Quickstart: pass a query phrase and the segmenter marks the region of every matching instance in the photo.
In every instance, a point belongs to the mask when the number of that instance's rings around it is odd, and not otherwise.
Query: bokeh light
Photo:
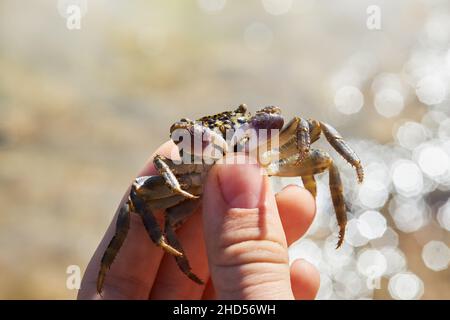
[[[439,125],[439,138],[444,140],[445,139],[450,139],[450,118],[446,118],[448,119],[443,119],[443,120]]]
[[[421,79],[418,83],[416,87],[416,94],[419,100],[423,103],[427,105],[435,105],[443,102],[446,97],[447,93],[447,86],[445,82],[440,77],[436,76],[426,76]]]
[[[397,274],[390,278],[388,288],[391,295],[394,299],[403,300],[414,300],[419,299],[423,295],[424,289],[423,281],[416,275],[412,273],[404,272]]]
[[[411,121],[407,121],[398,128],[396,136],[397,140],[402,147],[412,150],[413,149],[420,144],[426,141],[429,135],[426,128],[422,124],[415,122]]]
[[[358,190],[358,196],[359,200],[364,207],[372,209],[379,208],[383,206],[387,200],[389,195],[390,187],[390,182],[389,169],[383,162],[379,161],[378,162],[372,161],[374,162],[367,163],[365,171],[366,171],[364,182]]]
[[[448,200],[438,209],[437,219],[441,227],[447,230],[448,231],[450,231],[450,200]]]
[[[447,46],[450,40],[450,14],[443,12],[436,12],[431,15],[429,19],[426,23],[424,27],[424,37],[429,43],[432,47],[436,47]]]
[[[251,23],[245,30],[244,35],[244,40],[247,47],[251,50],[258,52],[263,52],[269,49],[272,43],[273,38],[273,34],[270,28],[264,24],[259,22]]]
[[[417,160],[420,167],[425,174],[432,178],[436,178],[445,175],[450,168],[450,157],[443,149],[436,145],[429,144],[422,146],[418,147],[417,154]]]
[[[197,0],[198,6],[206,13],[215,13],[220,11],[224,8],[226,4],[226,0]]]
[[[357,87],[351,86],[345,86],[338,89],[336,93],[334,98],[334,102],[337,109],[342,113],[347,115],[356,113],[360,111],[363,106],[364,102],[364,98],[361,92]]]
[[[447,269],[450,261],[450,250],[444,242],[440,241],[430,241],[423,247],[422,254],[422,258],[424,262],[427,267],[434,271],[441,271]]]
[[[325,259],[329,265],[334,266],[338,268],[343,267],[351,263],[353,258],[354,252],[354,248],[345,242],[337,251],[336,248],[336,236],[329,236],[325,241],[323,247],[323,255]]]
[[[356,247],[360,247],[366,245],[369,241],[369,239],[362,234],[366,230],[370,230],[371,228],[365,221],[354,218],[347,222],[346,235],[345,241],[352,246]]]
[[[336,294],[339,298],[350,299],[354,299],[361,296],[362,292],[366,291],[367,289],[366,283],[362,276],[355,272],[351,270],[341,270],[335,275],[334,279],[335,281],[334,290]]]
[[[359,229],[362,235],[370,240],[374,239],[379,238],[383,235],[387,228],[387,225],[385,217],[381,213],[377,211],[370,210],[365,212],[359,216],[358,220],[364,222],[360,224],[369,228],[365,228]]]
[[[376,93],[387,89],[395,91],[401,93],[402,95],[406,93],[405,85],[400,75],[392,73],[386,73],[382,72],[375,76],[373,81],[371,87],[372,92],[376,94]]]
[[[291,9],[293,0],[262,0],[262,3],[264,8],[267,13],[274,15],[280,15],[288,13]]]
[[[401,272],[406,271],[407,264],[406,262],[406,258],[403,252],[399,249],[395,247],[385,247],[380,250],[382,254],[383,254],[385,258],[387,263],[385,273],[386,276],[391,276],[397,273]]]
[[[399,242],[399,237],[397,233],[392,227],[388,227],[382,236],[371,240],[370,243],[372,247],[381,249],[382,248],[394,248],[398,246]]]
[[[379,114],[383,116],[388,118],[396,116],[403,110],[404,106],[404,99],[400,92],[390,89],[384,89],[376,93],[374,103],[376,109]]]
[[[366,249],[359,253],[357,260],[357,267],[359,272],[363,275],[367,277],[375,278],[379,278],[384,275],[387,269],[387,260],[385,256],[379,251],[375,249]]]
[[[392,200],[395,205],[392,205],[395,207],[391,213],[395,223],[396,227],[400,230],[407,233],[416,231],[426,225],[429,221],[429,208],[422,200],[416,201],[418,200],[399,201],[398,198]]]
[[[374,180],[369,180],[363,184],[359,190],[359,199],[364,206],[368,208],[377,208],[382,207],[388,198],[389,194],[388,190],[385,185],[378,181]]]
[[[298,259],[303,259],[316,266],[319,266],[322,258],[321,248],[313,241],[309,239],[303,239],[298,241],[289,247],[289,255],[290,263]]]
[[[419,167],[412,161],[408,160],[397,160],[393,165],[392,173],[392,177],[393,183],[398,193],[402,195],[407,197],[411,197],[419,195],[422,191],[423,187],[423,177]]]
[[[320,278],[320,283],[319,290],[316,297],[317,300],[329,300],[333,295],[333,282],[329,276],[327,275],[321,275]]]
[[[448,117],[445,112],[443,112],[438,109],[429,109],[429,111],[424,114],[421,121],[422,124],[427,127],[428,131],[428,136],[430,136],[430,130],[436,130],[437,126],[438,128],[440,124],[441,123],[447,119]]]

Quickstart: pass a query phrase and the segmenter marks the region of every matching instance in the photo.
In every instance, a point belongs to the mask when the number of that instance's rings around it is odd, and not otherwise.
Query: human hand
[[[186,277],[179,269],[173,257],[165,253],[151,241],[138,215],[132,214],[130,228],[127,237],[114,262],[106,275],[102,297],[96,293],[96,282],[101,258],[114,232],[115,220],[111,223],[86,270],[78,296],[79,299],[223,299],[314,299],[319,286],[319,274],[315,267],[303,260],[297,260],[289,267],[287,246],[304,234],[312,222],[315,212],[315,203],[313,197],[305,189],[295,186],[288,186],[276,195],[272,193],[267,176],[263,175],[257,165],[250,164],[214,165],[209,173],[204,188],[202,209],[192,215],[177,231],[177,235],[190,262],[193,272],[206,282],[205,286],[198,285]],[[159,149],[156,154],[170,156],[174,143],[168,142]],[[150,160],[140,175],[153,175],[157,173]]]

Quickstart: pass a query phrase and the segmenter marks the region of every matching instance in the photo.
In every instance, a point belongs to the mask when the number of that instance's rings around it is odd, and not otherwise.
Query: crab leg
[[[198,164],[198,160],[202,160],[197,157],[198,156],[193,156],[191,155],[190,163],[177,163],[172,160],[168,158],[163,158],[162,156],[158,156],[158,157],[163,159],[163,160],[174,174],[178,176],[181,175],[197,173],[201,174],[205,174],[212,166],[211,164],[199,163]]]
[[[198,284],[204,284],[204,282],[199,278],[191,271],[191,267],[187,259],[180,243],[178,240],[171,221],[170,216],[167,215],[165,225],[165,232],[168,241],[171,246],[175,248],[183,254],[179,256],[175,255],[174,257],[178,266],[183,273],[193,281]]]
[[[202,202],[198,199],[187,199],[181,203],[166,210],[166,214],[165,231],[169,244],[184,254],[181,256],[174,256],[176,262],[182,272],[193,281],[198,284],[204,284],[202,280],[195,275],[191,270],[190,265],[184,252],[181,245],[178,240],[176,234],[174,230],[184,223],[184,221],[198,209]]]
[[[171,225],[175,230],[182,225],[188,217],[194,213],[201,205],[201,201],[198,199],[187,199],[181,203],[166,210],[166,219],[170,219]]]
[[[310,131],[311,143],[313,143],[319,139],[320,138],[321,130],[320,123],[316,120],[308,119],[309,129]]]
[[[281,144],[278,151],[279,151],[279,154],[278,155],[281,159],[289,157],[297,153],[298,153],[297,144],[297,138],[294,136],[292,136],[291,139],[290,139],[283,144]]]
[[[122,205],[117,216],[116,225],[116,229],[115,233],[102,257],[101,261],[100,268],[97,280],[97,292],[101,294],[105,278],[106,272],[112,264],[115,258],[125,239],[129,229],[130,223],[130,199],[128,199],[126,203]]]
[[[169,241],[169,235],[164,235],[152,211],[160,209],[166,209],[171,222],[171,228],[174,228],[181,224],[190,214],[194,212],[200,203],[197,199],[186,199],[184,195],[174,192],[172,187],[168,184],[163,176],[156,175],[138,177],[133,184],[127,201],[120,209],[118,215],[115,234],[108,246],[102,258],[100,269],[97,280],[97,292],[101,293],[103,286],[106,273],[112,264],[126,237],[130,224],[130,211],[139,214],[152,241],[163,249],[168,253],[176,257],[180,257],[184,254],[171,244],[177,244],[172,234]],[[183,173],[178,178],[179,183],[191,194],[195,194],[197,198],[202,192],[202,179],[204,172],[200,173],[204,167],[203,165],[175,165],[170,160],[168,165],[173,167],[173,171]],[[182,270],[187,274],[186,267],[185,257],[176,260]]]
[[[165,216],[166,218],[164,230],[168,245],[182,254],[180,255],[171,253],[174,257],[177,264],[182,272],[193,281],[199,284],[203,284],[203,281],[196,276],[191,270],[190,265],[178,240],[174,229],[181,225],[189,216],[197,210],[201,203],[198,199],[186,199],[182,196],[177,194],[173,195],[169,187],[165,185],[161,176],[152,176],[144,179],[138,191],[140,195],[151,209],[167,209]],[[188,191],[194,194],[201,194],[201,187],[202,183],[200,174],[196,173],[188,173],[190,171],[198,171],[199,168],[189,165],[176,165],[173,171],[186,172],[184,175],[178,176],[180,183],[187,188]],[[157,194],[153,193],[155,191],[159,192]],[[151,229],[155,229],[154,225]],[[155,243],[156,241],[152,238]]]
[[[137,192],[141,198],[143,198],[152,209],[165,209],[175,205],[185,199],[184,195],[176,194],[171,187],[165,183],[165,180],[162,176],[156,175],[154,176],[146,176],[138,177],[135,183]],[[197,173],[193,173],[191,174],[185,174],[177,177],[178,181],[183,189],[196,196],[202,194],[202,175]]]
[[[286,126],[280,133],[280,140],[279,142],[281,146],[285,145],[284,150],[286,152],[292,148],[288,147],[295,145],[297,150],[297,156],[299,161],[302,161],[307,155],[309,151],[311,143],[310,130],[308,121],[302,118],[298,117],[294,117]],[[280,152],[282,149],[280,147]]]
[[[315,149],[313,149],[305,159],[300,164],[297,162],[298,156],[297,154],[291,155],[291,156],[272,163],[268,166],[266,168],[269,176],[275,175],[276,176],[285,177],[306,176],[321,173],[328,169],[332,161],[330,156],[325,152]]]
[[[309,124],[307,121],[298,117],[294,117],[281,131],[278,136],[279,140],[276,148],[272,150],[272,144],[271,144],[273,137],[269,140],[269,151],[263,153],[263,159],[265,164],[267,159],[271,159],[269,162],[276,158],[281,159],[287,158],[294,155],[297,157],[297,161],[300,162],[306,157],[310,149],[311,142]]]
[[[317,192],[317,188],[315,179],[313,175],[303,175],[305,176],[301,176],[304,187],[306,189],[311,193],[314,198],[316,198]]]
[[[327,140],[334,149],[356,169],[359,182],[363,182],[364,174],[360,159],[346,142],[335,128],[326,123],[313,120],[304,120],[298,117],[294,117],[282,131],[280,134],[280,140],[279,157],[283,159],[292,156],[295,152],[299,152],[298,160],[301,162],[309,150],[311,144],[318,140],[322,131]]]
[[[160,175],[164,178],[165,182],[174,193],[182,195],[186,198],[194,199],[199,197],[194,195],[193,195],[186,191],[182,189],[178,180],[166,162],[164,156],[156,155],[153,160],[153,162]]]
[[[345,229],[347,222],[346,207],[344,198],[343,193],[343,187],[339,172],[336,166],[331,162],[329,169],[329,183],[330,191],[335,212],[337,220],[339,227],[339,237],[338,242],[336,248],[339,248],[342,244],[344,239],[345,233]]]
[[[334,149],[346,160],[354,167],[357,173],[358,180],[361,184],[364,178],[364,174],[360,159],[356,154],[344,140],[336,129],[330,125],[323,122],[320,122],[321,129],[327,140]]]
[[[293,177],[300,176],[304,179],[304,177],[310,177],[316,174],[329,170],[329,183],[330,191],[336,216],[339,227],[339,239],[337,245],[338,249],[342,244],[344,239],[346,222],[347,222],[345,201],[343,195],[343,188],[339,173],[330,156],[326,153],[319,150],[313,149],[310,153],[300,164],[297,162],[298,156],[294,155],[271,164],[266,169],[269,176]],[[307,180],[311,178],[306,178]]]
[[[166,239],[160,228],[160,227],[153,213],[142,198],[138,196],[135,189],[133,184],[132,190],[130,194],[130,199],[131,199],[135,209],[135,212],[141,216],[144,225],[151,239],[155,244],[159,246],[165,251],[170,254],[177,256],[181,256],[183,254],[168,244]]]

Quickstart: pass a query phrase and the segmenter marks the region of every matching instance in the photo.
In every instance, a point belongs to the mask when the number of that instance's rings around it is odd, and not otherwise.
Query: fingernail
[[[223,198],[230,208],[257,208],[260,201],[264,177],[261,168],[256,164],[235,164],[240,162],[234,161],[233,164],[226,164],[220,165],[218,175],[219,183],[222,193]]]

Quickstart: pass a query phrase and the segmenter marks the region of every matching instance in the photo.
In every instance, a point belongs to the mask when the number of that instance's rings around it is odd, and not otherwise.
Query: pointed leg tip
[[[174,254],[175,256],[179,257],[183,256],[183,253],[180,252],[176,250],[175,249]]]
[[[200,197],[196,195],[194,195],[188,192],[181,189],[177,191],[179,192],[179,193],[187,198],[192,199],[197,199]]]
[[[356,170],[357,171],[357,175],[358,183],[363,183],[364,177],[364,172],[362,167],[357,167]]]
[[[169,246],[170,247],[167,247],[168,250],[167,251],[171,254],[176,257],[182,257],[183,255],[183,253],[179,251],[174,248]]]
[[[98,295],[101,297],[103,297],[102,293],[103,289],[103,283],[99,284],[97,284],[97,289],[96,287],[97,291],[96,289]]]
[[[344,240],[344,236],[345,235],[341,234],[340,233],[338,241],[336,245],[336,249],[335,247],[336,250],[340,248],[343,244]]]
[[[183,256],[183,253],[180,251],[171,246],[164,241],[163,239],[158,242],[158,245],[162,248],[167,252],[172,255],[176,257],[180,257]]]
[[[203,285],[205,284],[203,280],[202,280],[193,273],[191,271],[188,275],[189,278],[199,285]]]
[[[357,180],[359,184],[362,184],[364,180],[364,175],[358,175]]]
[[[102,265],[97,278],[96,289],[97,293],[101,296],[102,296],[103,287],[107,268],[106,268],[103,266]]]

